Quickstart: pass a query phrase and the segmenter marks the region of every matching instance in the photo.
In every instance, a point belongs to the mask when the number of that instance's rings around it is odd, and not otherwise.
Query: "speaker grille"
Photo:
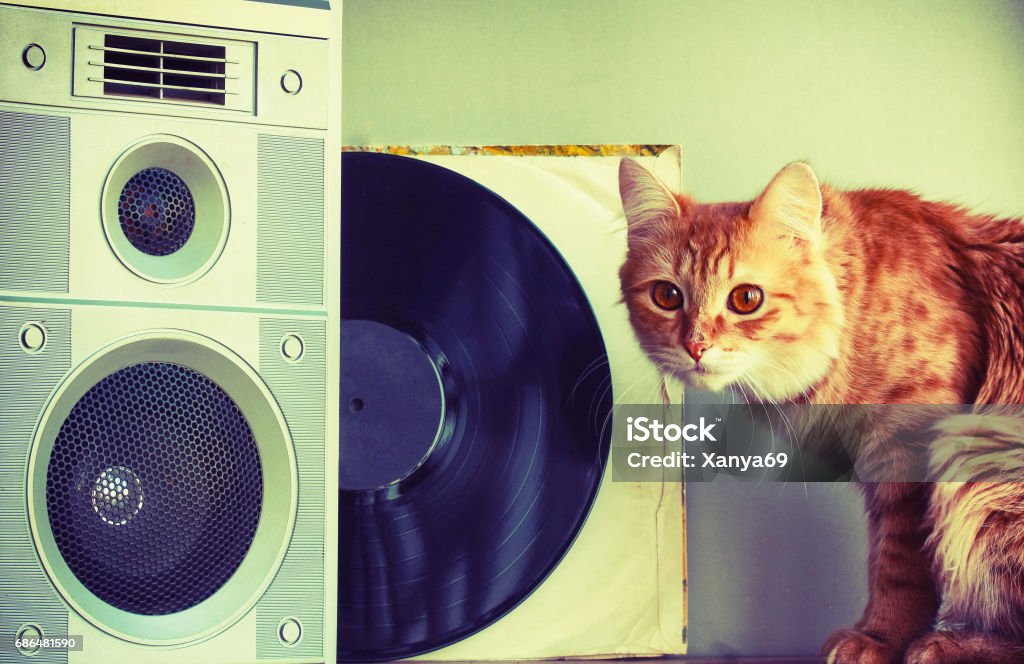
[[[51,585],[34,546],[26,512],[26,475],[35,425],[51,394],[71,366],[72,318],[70,310],[39,307],[0,307],[0,366],[0,509],[0,629],[6,635],[13,635],[19,626],[28,623],[38,624],[46,635],[68,634],[68,609]],[[0,646],[0,661],[21,660],[29,664],[67,664],[68,651],[42,650],[30,657],[17,656],[10,640]],[[27,321],[38,321],[47,330],[47,343],[39,353],[25,353],[17,342],[20,327]]]
[[[72,408],[55,440],[47,470],[47,506],[49,523],[62,558],[80,582],[104,602],[128,612],[147,615],[163,615],[185,610],[213,595],[236,571],[250,548],[260,516],[263,493],[262,467],[252,431],[238,407],[217,384],[196,371],[173,363],[140,363],[116,371],[95,384]]]
[[[155,99],[206,103],[224,106],[225,102],[226,67],[228,63],[225,47],[212,44],[193,43],[111,34],[106,34],[102,50],[103,63],[89,62],[94,66],[103,65],[102,78],[104,94],[109,96],[150,97]]]
[[[0,290],[43,291],[53,293],[67,293],[69,285],[70,227],[70,120],[66,117],[0,111],[0,241]]]
[[[239,40],[237,36],[227,39],[219,39],[212,36],[194,37],[131,29],[75,24],[73,36],[74,53],[72,89],[74,95],[151,103],[201,106],[205,109],[220,109],[250,113],[254,111],[256,60],[256,42]]]
[[[337,500],[333,487],[327,487],[326,434],[328,415],[328,337],[325,321],[265,318],[260,320],[260,371],[285,413],[295,446],[297,469],[301,487],[294,533],[286,556],[277,575],[257,607],[256,655],[258,660],[285,659],[291,661],[315,661],[324,657],[325,592],[325,511],[328,500]],[[300,362],[288,362],[282,357],[280,340],[284,334],[299,334],[305,343],[305,353]],[[284,646],[278,636],[278,626],[284,617],[298,617],[303,627],[301,640],[293,646]]]
[[[258,141],[257,169],[258,173],[257,192],[257,300],[262,303],[309,305],[321,305],[324,301],[325,251],[325,218],[324,141],[320,139],[265,135],[260,135]]]
[[[130,243],[138,250],[152,256],[165,256],[176,252],[185,245],[192,233],[195,225],[195,205],[193,197],[187,185],[178,175],[167,169],[155,167],[142,170],[131,177],[122,189],[119,200],[118,213],[121,228]]]

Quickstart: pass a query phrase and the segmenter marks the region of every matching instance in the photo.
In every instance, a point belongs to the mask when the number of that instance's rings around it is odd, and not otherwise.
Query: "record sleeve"
[[[426,650],[448,645],[420,656],[433,661],[672,654],[685,652],[683,503],[681,483],[621,483],[604,471],[602,428],[586,421],[608,411],[610,403],[650,402],[661,399],[659,377],[642,357],[618,301],[617,270],[625,251],[624,221],[617,193],[617,162],[623,153],[637,155],[669,182],[679,182],[679,150],[645,146],[530,146],[506,148],[373,149],[408,154],[431,170],[439,167],[507,204],[521,229],[504,236],[489,211],[446,211],[465,218],[457,233],[438,241],[449,253],[425,247],[437,235],[424,234],[410,243],[394,234],[409,223],[431,224],[429,213],[406,213],[401,225],[392,223],[403,207],[379,206],[378,217],[359,222],[377,224],[372,243],[389,237],[451,267],[444,296],[430,300],[431,285],[381,277],[365,265],[360,274],[361,292],[373,291],[371,313],[359,312],[361,293],[346,287],[343,303],[350,301],[348,320],[362,321],[343,334],[350,347],[362,343],[394,359],[393,371],[402,373],[426,413],[436,412],[437,402],[449,399],[443,369],[432,371],[413,360],[422,351],[367,329],[369,318],[407,330],[399,312],[404,298],[424,299],[446,325],[459,324],[455,310],[469,311],[465,331],[451,338],[504,339],[497,345],[473,349],[467,356],[503,355],[522,368],[511,349],[524,344],[504,332],[521,324],[523,337],[551,340],[556,350],[538,365],[569,373],[589,395],[574,421],[557,408],[551,412],[567,427],[557,437],[583,431],[578,447],[596,472],[560,465],[546,477],[528,469],[509,481],[532,506],[516,513],[515,500],[493,510],[499,517],[493,527],[471,526],[482,538],[481,548],[500,552],[494,561],[482,554],[467,555],[462,576],[448,571],[449,585],[422,585],[428,595],[402,629],[413,634],[403,643]],[[411,523],[409,514],[381,511],[388,492],[366,490],[404,474],[428,476],[420,465],[438,461],[438,452],[397,443],[386,457],[393,462],[346,479],[342,457],[342,539],[342,584],[356,555],[366,556],[366,541],[395,545],[399,552],[376,557],[375,575],[395,569],[394,560],[429,560],[429,542],[421,523]],[[347,615],[357,621],[339,631],[339,649],[349,661],[415,654],[408,648],[362,651],[346,650],[346,635],[366,628],[369,613],[358,617],[340,600],[340,625]],[[502,588],[503,579],[515,576],[515,562],[546,547],[560,550],[529,563],[525,587]],[[415,426],[397,438],[421,438],[432,429],[453,425],[426,415],[402,420]],[[408,173],[379,186],[375,195],[410,200]],[[412,572],[368,584],[383,588],[420,583],[428,571],[414,565]],[[368,239],[349,230],[351,218],[343,226],[349,261],[358,261]],[[508,526],[540,516],[561,524],[559,532]],[[484,597],[506,595],[487,616],[466,607]],[[363,511],[358,532],[346,528],[346,499]],[[461,596],[451,590],[472,576],[473,557],[485,570]],[[606,367],[585,328],[593,322],[607,351]],[[377,263],[395,265],[417,260],[401,253],[375,257]],[[496,300],[516,315],[504,321],[487,307]],[[587,384],[585,376],[606,384],[608,403],[594,403],[606,393]],[[479,479],[497,487],[508,483],[500,471]],[[365,195],[369,182],[346,186],[346,195]],[[567,517],[546,506],[558,503],[575,505]],[[458,287],[457,282],[475,274],[476,289]],[[522,352],[545,355],[543,341]],[[592,492],[593,508],[586,496],[567,499],[564,494]],[[430,354],[431,333],[417,343]],[[385,612],[372,620],[387,622],[399,614]],[[482,263],[464,259],[474,246]],[[555,337],[562,333],[576,343],[559,345]],[[501,562],[501,549],[512,546],[511,558]],[[537,243],[521,246],[520,231]],[[535,302],[511,302],[514,292]],[[543,283],[549,295],[537,297],[535,289]],[[547,408],[524,398],[522,407]],[[563,380],[551,389],[572,392]],[[435,519],[438,515],[420,510],[418,518]],[[387,440],[373,442],[370,449],[390,446]],[[353,395],[343,396],[343,407],[352,407]],[[415,206],[435,199],[413,196]],[[525,380],[540,385],[546,379],[538,375]],[[514,287],[502,289],[502,273]],[[477,505],[467,515],[495,506]],[[348,414],[349,430],[360,420]],[[559,323],[545,329],[543,319]],[[531,309],[546,314],[529,318]]]

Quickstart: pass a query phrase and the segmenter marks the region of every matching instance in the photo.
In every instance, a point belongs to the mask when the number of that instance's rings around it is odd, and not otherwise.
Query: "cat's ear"
[[[775,176],[766,188],[754,202],[750,212],[750,218],[756,223],[773,223],[779,225],[780,235],[787,235],[801,240],[814,241],[821,235],[822,196],[819,181],[810,166],[803,162],[793,162],[781,169]]]
[[[630,240],[649,236],[679,218],[681,212],[679,203],[674,195],[658,178],[637,162],[629,158],[623,158],[620,163],[619,172],[619,187],[623,208],[625,212]]]

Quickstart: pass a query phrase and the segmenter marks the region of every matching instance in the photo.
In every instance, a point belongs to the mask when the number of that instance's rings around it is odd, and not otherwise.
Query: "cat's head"
[[[788,401],[805,393],[825,377],[839,353],[844,313],[835,278],[826,263],[821,188],[812,170],[805,163],[792,163],[781,170],[754,202],[705,205],[674,193],[635,161],[624,159],[620,167],[620,191],[628,225],[628,256],[620,271],[621,288],[633,328],[644,350],[662,371],[676,375],[690,386],[717,392],[735,386],[758,400]]]

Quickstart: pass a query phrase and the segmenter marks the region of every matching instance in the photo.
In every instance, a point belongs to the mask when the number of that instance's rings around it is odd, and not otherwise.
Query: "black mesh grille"
[[[63,559],[83,585],[108,604],[136,614],[163,615],[190,608],[214,594],[238,568],[252,543],[261,512],[263,481],[259,453],[246,419],[231,398],[211,380],[190,368],[168,363],[142,363],[118,370],[97,383],[74,406],[58,433],[47,470],[47,507],[50,526]]]
[[[164,256],[174,253],[183,247],[193,232],[195,221],[195,207],[192,195],[186,184],[178,175],[167,169],[154,167],[141,170],[130,178],[121,191],[118,211],[121,228],[130,243],[138,250],[153,256]]]

